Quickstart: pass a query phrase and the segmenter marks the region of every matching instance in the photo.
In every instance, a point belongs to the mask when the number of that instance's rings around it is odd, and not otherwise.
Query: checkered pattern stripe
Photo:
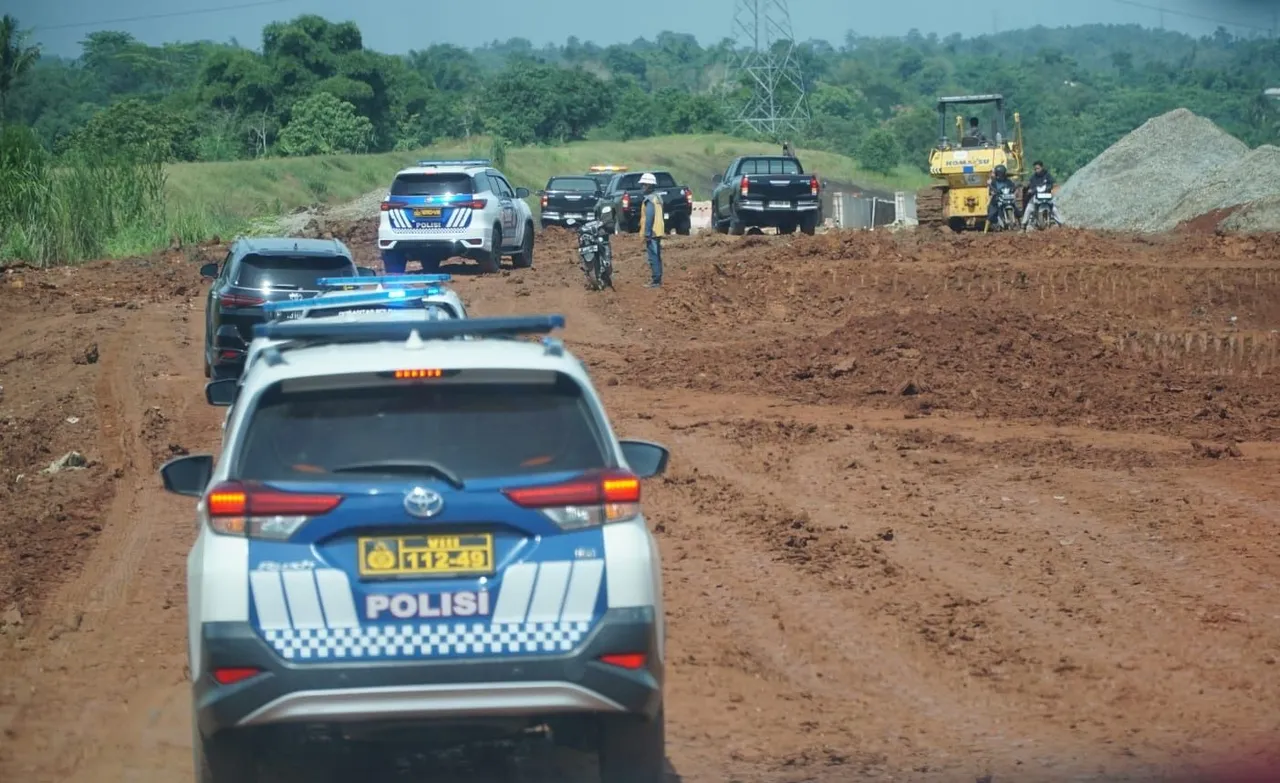
[[[591,626],[588,622],[527,622],[491,625],[477,623],[393,624],[350,628],[284,629],[264,631],[264,638],[285,659],[358,659],[375,660],[447,658],[488,654],[544,654],[571,651],[584,639]]]
[[[407,231],[430,232],[445,230],[455,230],[464,228],[469,225],[473,210],[469,208],[452,208],[452,212],[447,220],[439,226],[427,227],[416,227],[413,222],[411,209],[388,211],[388,219],[392,227],[398,231]]]

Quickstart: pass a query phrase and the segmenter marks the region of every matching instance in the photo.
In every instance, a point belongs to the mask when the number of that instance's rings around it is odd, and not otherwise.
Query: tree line
[[[55,157],[86,149],[137,151],[164,161],[232,160],[266,156],[410,150],[447,138],[489,133],[507,145],[554,144],[589,138],[621,140],[674,133],[735,132],[731,106],[748,88],[726,68],[734,49],[730,40],[703,47],[693,36],[671,32],[625,44],[603,46],[575,39],[539,48],[521,38],[469,50],[444,43],[394,56],[367,49],[357,24],[306,15],[265,26],[259,51],[230,43],[193,42],[150,47],[124,32],[104,31],[86,35],[79,58],[42,57],[11,16],[0,25],[0,121],[30,129],[30,138]],[[1280,80],[1280,40],[1234,38],[1223,31],[1201,39],[1133,26],[1089,26],[1009,32],[969,38],[912,33],[900,38],[869,38],[850,33],[840,42],[808,41],[795,50],[805,78],[812,121],[793,144],[848,154],[872,170],[887,171],[900,162],[922,166],[938,131],[933,101],[937,95],[1001,92],[1010,111],[1021,111],[1030,153],[1049,162],[1060,176],[1071,173],[1149,117],[1184,105],[1253,145],[1275,139],[1278,114],[1262,91]]]

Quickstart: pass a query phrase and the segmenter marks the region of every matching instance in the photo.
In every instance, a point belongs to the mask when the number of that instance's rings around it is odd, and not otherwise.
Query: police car
[[[424,160],[397,173],[381,208],[377,241],[385,270],[390,273],[403,272],[408,261],[419,261],[426,271],[435,271],[446,258],[458,256],[475,260],[484,272],[498,272],[502,255],[511,257],[514,268],[532,267],[535,237],[533,212],[524,199],[530,196],[528,188],[515,188],[486,160]]]
[[[166,491],[196,498],[198,534],[188,559],[189,659],[193,691],[195,766],[200,783],[254,781],[254,763],[325,764],[354,744],[376,743],[384,757],[448,738],[448,744],[542,731],[567,744],[596,749],[603,783],[657,783],[664,778],[664,621],[659,553],[641,509],[641,480],[664,472],[669,452],[657,443],[617,439],[584,365],[548,334],[565,323],[561,315],[438,321],[339,323],[327,318],[265,323],[254,329],[259,338],[275,342],[269,354],[247,367],[219,455],[180,456],[160,469]]]

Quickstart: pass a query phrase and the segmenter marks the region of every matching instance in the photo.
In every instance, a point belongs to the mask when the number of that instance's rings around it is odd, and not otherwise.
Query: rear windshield
[[[474,194],[472,177],[463,173],[415,173],[415,174],[399,174],[392,183],[391,196],[424,196],[454,194]]]
[[[241,478],[264,480],[332,479],[334,468],[372,462],[435,462],[463,480],[602,468],[607,465],[605,453],[579,386],[567,376],[557,375],[555,383],[492,383],[390,384],[284,392],[279,384],[265,392],[253,414],[241,452],[239,471]]]
[[[639,180],[643,173],[633,173],[624,175],[620,178],[619,185],[619,190],[631,190],[640,188]],[[669,173],[663,172],[655,172],[656,187],[661,188],[666,188],[678,186],[673,177]]]
[[[235,285],[250,288],[285,288],[314,289],[317,279],[323,277],[352,276],[356,274],[352,260],[341,256],[270,256],[248,255],[241,260]]]
[[[756,158],[743,160],[740,167],[740,173],[744,175],[781,175],[785,174],[794,175],[799,175],[803,173],[797,161],[789,158]]]
[[[561,177],[559,178],[552,178],[547,185],[547,190],[574,191],[595,192],[597,189],[597,181],[589,177]]]

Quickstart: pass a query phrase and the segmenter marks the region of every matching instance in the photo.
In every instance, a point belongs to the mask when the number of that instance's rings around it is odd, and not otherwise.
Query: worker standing
[[[661,252],[661,242],[665,232],[664,205],[662,197],[655,193],[656,179],[654,174],[647,172],[641,176],[639,181],[644,195],[641,207],[641,223],[646,243],[647,257],[651,272],[651,281],[644,287],[649,288],[658,288],[662,286],[663,266]]]

